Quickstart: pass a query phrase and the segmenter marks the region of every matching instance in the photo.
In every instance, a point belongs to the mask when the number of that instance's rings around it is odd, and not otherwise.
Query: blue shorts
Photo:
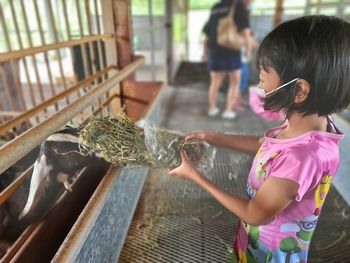
[[[212,58],[209,57],[208,62],[208,70],[211,71],[224,71],[226,72],[233,71],[241,69],[242,64],[241,61],[241,57],[240,55],[236,55],[228,58],[222,58],[218,59]]]

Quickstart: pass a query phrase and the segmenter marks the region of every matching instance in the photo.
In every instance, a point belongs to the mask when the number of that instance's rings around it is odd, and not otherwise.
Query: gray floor
[[[168,176],[166,170],[153,170],[146,183],[125,244],[119,262],[228,262],[234,236],[238,219],[219,204],[211,197],[191,182]],[[168,88],[163,97],[163,107],[161,125],[166,128],[183,132],[198,130],[210,130],[226,132],[243,132],[255,134],[261,134],[268,128],[277,124],[265,121],[248,110],[239,114],[237,120],[227,121],[220,118],[210,118],[206,116],[207,106],[207,94],[206,85],[202,83],[194,83],[189,86],[184,85],[174,88]],[[325,204],[318,228],[314,237],[310,254],[310,262],[350,262],[350,207],[333,187]],[[219,149],[215,162],[215,168],[207,175],[215,182],[229,191],[244,197],[245,182],[253,156],[237,152]],[[225,104],[225,95],[221,92],[218,99],[221,109]]]

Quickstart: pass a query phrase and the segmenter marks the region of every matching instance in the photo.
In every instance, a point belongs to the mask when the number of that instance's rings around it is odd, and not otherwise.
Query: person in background
[[[239,31],[245,39],[245,48],[246,56],[250,57],[251,50],[250,31],[249,19],[246,7],[240,0],[222,0],[212,7],[209,19],[203,29],[205,35],[204,46],[204,51],[208,58],[208,69],[210,73],[210,85],[208,97],[209,103],[208,116],[214,116],[218,115],[220,111],[217,105],[217,95],[220,87],[226,75],[228,75],[230,82],[230,87],[228,91],[226,106],[221,116],[226,119],[234,119],[236,116],[235,108],[239,94],[239,87],[241,72],[241,51],[229,49],[222,47],[217,44],[217,27],[219,19],[227,16],[232,5],[233,1],[237,1],[234,14],[234,21]]]
[[[322,210],[323,205],[339,166],[339,144],[344,135],[337,127],[330,116],[349,107],[350,100],[350,24],[340,18],[325,16],[306,16],[282,23],[265,37],[258,49],[256,59],[260,72],[260,88],[265,91],[264,108],[278,112],[282,110],[286,115],[286,122],[281,126],[268,130],[262,139],[252,136],[242,136],[222,134],[213,132],[198,132],[185,135],[185,140],[196,139],[203,140],[214,145],[227,147],[256,154],[248,178],[246,188],[247,198],[242,198],[225,190],[200,173],[192,164],[185,152],[181,150],[182,164],[168,174],[193,181],[208,192],[230,211],[241,219],[234,244],[235,254],[238,262],[307,262],[310,243]]]
[[[249,70],[251,59],[252,61],[252,56],[247,58],[247,52],[245,51],[246,47],[243,47],[241,51],[241,59],[242,63],[241,72],[241,78],[239,88],[239,92],[237,102],[236,110],[239,111],[244,111],[249,104],[249,103],[242,98],[241,94],[248,88],[249,84],[250,68]],[[251,31],[251,49],[255,49],[257,46],[254,35],[254,31]],[[248,54],[252,55],[252,51]]]

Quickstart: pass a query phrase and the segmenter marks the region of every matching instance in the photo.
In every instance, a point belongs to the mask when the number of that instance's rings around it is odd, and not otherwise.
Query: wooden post
[[[274,17],[273,28],[277,27],[282,21],[283,11],[283,0],[276,0],[275,14]]]
[[[172,81],[173,61],[173,31],[172,33],[173,28],[173,24],[172,22],[173,16],[172,1],[166,1],[165,5],[165,18],[166,38],[166,55],[167,75],[167,79],[169,83]]]
[[[104,32],[115,33],[114,23],[113,0],[100,0],[102,7],[102,12],[103,24]],[[107,65],[117,65],[118,59],[117,52],[116,37],[115,35],[113,39],[109,39],[105,41],[106,59]],[[119,98],[114,100],[114,101],[110,103],[110,109],[111,113],[116,113],[120,111],[121,106]],[[111,96],[120,94],[120,83],[114,89],[110,90],[108,95]],[[118,70],[113,70],[108,73],[108,77],[111,77]]]
[[[115,21],[115,33],[117,42],[118,62],[118,67],[123,68],[132,62],[134,59],[133,41],[132,22],[131,5],[129,0],[114,0],[113,3],[114,4],[113,8]],[[134,80],[135,78],[133,73],[132,75],[127,78],[130,80]]]
[[[107,32],[111,32],[115,34],[115,42],[106,42],[107,62],[108,65],[113,64],[117,64],[118,68],[121,69],[128,65],[134,60],[133,39],[132,24],[131,5],[129,0],[104,0],[102,4],[104,27]],[[120,97],[119,105],[112,104],[112,112],[117,112],[124,103],[123,94],[125,89],[127,89],[128,83],[135,81],[135,75],[133,74],[121,82],[119,90],[114,92],[119,93]]]

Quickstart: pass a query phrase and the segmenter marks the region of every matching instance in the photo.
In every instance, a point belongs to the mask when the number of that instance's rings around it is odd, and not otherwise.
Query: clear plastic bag
[[[160,128],[145,121],[141,121],[138,125],[144,129],[145,143],[147,149],[154,160],[154,167],[160,167],[175,168],[181,164],[181,158],[180,151],[183,149],[187,154],[191,161],[197,169],[203,172],[207,172],[213,168],[216,152],[216,148],[203,141],[197,140],[190,140],[183,143],[183,134],[176,132]]]

